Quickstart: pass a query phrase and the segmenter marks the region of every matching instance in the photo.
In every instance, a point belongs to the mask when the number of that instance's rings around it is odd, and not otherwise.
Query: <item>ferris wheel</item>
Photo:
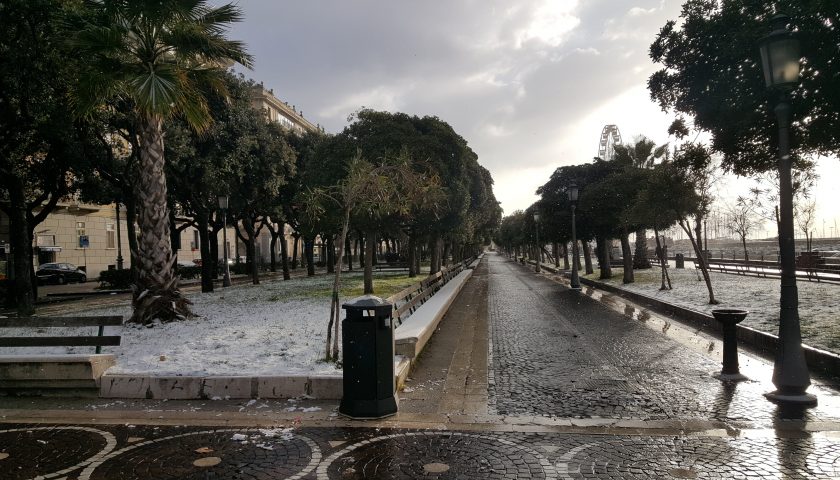
[[[600,138],[598,153],[598,157],[607,161],[611,160],[614,156],[614,146],[621,143],[621,135],[617,125],[607,125],[603,127]]]

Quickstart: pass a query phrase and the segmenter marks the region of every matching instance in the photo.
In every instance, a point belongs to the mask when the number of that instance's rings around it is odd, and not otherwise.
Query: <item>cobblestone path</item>
[[[789,417],[805,420],[837,420],[840,414],[837,391],[821,391],[819,407],[802,412],[781,412],[761,394],[775,389],[770,382],[771,370],[757,369],[753,381],[725,384],[712,376],[721,369],[719,362],[619,313],[588,297],[562,287],[527,268],[498,255],[489,255],[489,313],[492,365],[489,382],[491,413],[503,415],[539,415],[551,417],[605,417],[609,418],[735,420],[759,422],[771,427],[774,420]]]
[[[826,438],[741,438],[650,436],[646,435],[622,436],[512,432],[467,432],[357,428],[200,428],[196,427],[4,425],[0,427],[0,478],[11,480],[38,478],[133,480],[162,479],[391,479],[414,478],[462,479],[671,478],[836,478],[840,473],[840,442]]]

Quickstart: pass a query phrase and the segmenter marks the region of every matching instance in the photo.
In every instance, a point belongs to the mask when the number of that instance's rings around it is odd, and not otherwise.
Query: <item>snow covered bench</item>
[[[98,327],[98,334],[89,336],[0,336],[0,347],[34,347],[87,346],[96,347],[96,354],[0,355],[0,391],[39,393],[58,390],[77,393],[98,391],[101,375],[116,362],[114,354],[101,354],[101,346],[116,346],[120,344],[121,336],[104,336],[104,326],[121,326],[124,319],[120,316],[98,316],[96,317],[22,317],[0,318],[0,328],[39,328]]]
[[[412,313],[410,317],[399,325],[395,332],[395,353],[413,359],[420,353],[436,329],[438,324],[473,272],[471,269],[462,269],[433,295]]]

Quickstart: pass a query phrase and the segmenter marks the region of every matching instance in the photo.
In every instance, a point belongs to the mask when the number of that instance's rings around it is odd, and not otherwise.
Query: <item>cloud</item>
[[[648,47],[665,20],[677,18],[682,0],[549,0],[516,3],[500,0],[469,0],[402,2],[324,0],[320,2],[241,2],[246,18],[230,35],[245,41],[257,61],[254,72],[245,72],[306,112],[309,119],[336,133],[345,126],[347,115],[363,106],[422,115],[436,115],[450,123],[469,143],[495,178],[497,195],[506,211],[529,206],[534,192],[557,166],[587,161],[597,152],[597,140],[603,123],[617,123],[626,134],[644,133],[655,138],[665,118],[649,100],[644,84],[653,67],[647,56]]]

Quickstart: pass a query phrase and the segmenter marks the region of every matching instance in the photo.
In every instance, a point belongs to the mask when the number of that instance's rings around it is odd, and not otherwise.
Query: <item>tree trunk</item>
[[[708,269],[707,259],[703,254],[697,241],[692,234],[692,230],[688,221],[680,220],[679,224],[687,234],[697,257],[697,261],[700,266],[703,277],[706,284],[709,295],[709,304],[718,304],[719,302],[715,299]]]
[[[450,264],[449,258],[451,251],[451,242],[444,242],[443,247],[443,253],[441,258],[441,262],[443,266],[448,267]]]
[[[250,271],[253,285],[257,285],[260,283],[259,278],[256,255],[256,234],[253,220],[249,215],[245,215],[242,221],[247,237],[245,240],[247,251],[247,258],[246,265],[250,267]]]
[[[702,227],[703,223],[702,221],[703,217],[699,215],[695,218],[695,224],[694,229],[696,237],[696,243],[699,248],[701,252],[709,249],[703,240],[703,232]]]
[[[366,242],[367,240],[362,232],[358,231],[358,246],[357,251],[359,266],[360,270],[365,268],[366,246]]]
[[[568,243],[564,242],[562,245],[563,261],[563,269],[565,270],[569,270],[570,268]]]
[[[201,259],[201,286],[202,292],[212,292],[214,288],[212,274],[215,262],[212,261],[209,240],[209,214],[205,211],[197,213],[197,219],[199,238],[199,244]]]
[[[365,246],[364,279],[364,294],[374,294],[373,283],[373,271],[374,259],[376,251],[376,231],[368,231],[365,236]]]
[[[660,243],[660,238],[658,230],[654,228],[658,255],[657,255],[660,261],[661,275],[661,285],[660,290],[671,290],[672,286],[670,280],[667,267],[667,252],[665,246]],[[667,287],[666,284],[666,279],[667,281]]]
[[[438,247],[439,243],[437,236],[433,236],[431,241],[429,245],[430,253],[430,275],[437,273],[441,269],[440,260],[440,251]]]
[[[634,276],[633,267],[634,263],[632,255],[632,251],[629,240],[629,234],[626,230],[622,232],[621,239],[623,262],[623,284],[634,283]]]
[[[585,274],[590,274],[594,273],[592,261],[592,254],[590,245],[588,241],[580,240],[584,257]],[[577,263],[580,269],[580,262]]]
[[[28,225],[27,217],[26,200],[22,183],[17,177],[9,187],[10,205],[9,214],[10,228],[9,232],[10,238],[10,245],[12,250],[14,281],[13,285],[14,291],[14,300],[19,315],[32,315],[35,310],[36,293],[33,289],[34,280],[33,273],[33,260],[32,239],[29,233],[31,229]]]
[[[416,240],[414,235],[410,235],[408,243],[408,256],[407,260],[408,266],[408,276],[412,278],[417,276],[417,271],[415,263],[416,249]]]
[[[178,289],[178,279],[174,272],[175,257],[172,252],[167,197],[162,120],[155,116],[141,119],[138,178],[135,195],[138,205],[138,222],[140,229],[138,245],[139,278],[133,294],[134,313],[130,321],[135,323],[150,324],[156,319],[165,322],[185,318],[192,315],[188,307],[189,301],[183,297]]]
[[[414,258],[415,266],[415,271],[417,275],[421,275],[421,262],[422,254],[423,242],[419,241],[415,241],[415,254]]]
[[[334,279],[330,318],[327,329],[327,334],[326,357],[327,361],[337,361],[339,354],[338,340],[340,320],[339,296],[341,285],[341,265],[343,261],[345,246],[349,244],[347,237],[349,227],[350,213],[349,207],[345,209],[341,233],[338,239],[339,244],[337,261],[338,267],[334,272]],[[332,339],[332,352],[330,352],[331,346]]]
[[[215,280],[218,278],[220,268],[218,238],[218,233],[221,229],[212,224],[212,228],[209,234],[209,247],[210,251],[211,273],[211,278]]]
[[[612,277],[609,251],[608,240],[599,236],[596,239],[596,248],[599,258],[599,266],[600,272],[599,279],[608,279]]]
[[[270,272],[276,272],[276,250],[279,233],[271,227],[269,225],[269,232],[271,237],[270,242]]]
[[[749,256],[746,243],[746,236],[743,236],[741,239],[744,252],[744,257],[745,261],[749,261]]]
[[[308,237],[304,236],[304,247],[306,262],[307,276],[315,276],[314,250],[314,246],[315,240],[313,237]]]
[[[299,237],[296,233],[292,235],[293,239],[293,245],[292,268],[297,270],[298,266],[298,241]]]
[[[283,274],[283,280],[290,280],[289,262],[288,253],[287,239],[285,235],[285,223],[281,221],[278,225],[278,233],[280,241],[281,257],[281,263]]]
[[[326,259],[327,273],[335,273],[335,259],[334,242],[333,238],[328,236],[324,244],[326,248]]]

